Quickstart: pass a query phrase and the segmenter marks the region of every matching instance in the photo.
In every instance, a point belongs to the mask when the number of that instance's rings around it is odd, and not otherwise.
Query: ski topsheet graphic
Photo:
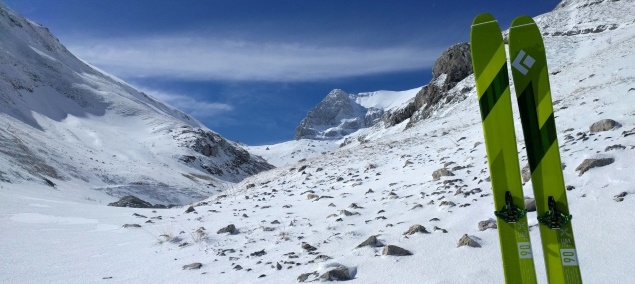
[[[503,262],[503,267],[506,283],[536,283],[536,277],[524,203],[512,111],[507,62],[504,44],[499,26],[493,16],[489,14],[481,14],[474,19],[471,29],[470,43],[472,60],[481,114],[495,207]]]
[[[512,73],[519,107],[535,198],[545,262],[549,283],[582,283],[581,278],[569,212],[556,132],[544,44],[539,29],[533,20],[527,16],[522,16],[515,19],[510,27],[509,38],[509,52],[512,63]]]

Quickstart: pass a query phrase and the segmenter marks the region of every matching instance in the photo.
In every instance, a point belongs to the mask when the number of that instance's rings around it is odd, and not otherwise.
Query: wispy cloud
[[[183,94],[176,93],[143,87],[139,87],[140,90],[161,101],[166,103],[199,119],[208,119],[222,116],[234,110],[233,106],[229,104],[204,101],[198,100],[190,96]]]
[[[85,60],[119,76],[129,78],[152,77],[161,77],[197,80],[268,81],[309,81],[419,69],[429,67],[440,53],[441,48],[424,48],[416,45],[379,47],[361,46],[321,46],[279,42],[254,42],[210,39],[191,37],[166,37],[114,39],[95,41],[86,41],[68,45],[74,54]]]

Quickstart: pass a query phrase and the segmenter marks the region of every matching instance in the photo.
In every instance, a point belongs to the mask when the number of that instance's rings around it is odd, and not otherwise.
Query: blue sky
[[[327,95],[330,90],[337,88],[353,93],[381,90],[404,90],[422,86],[430,80],[431,66],[443,50],[452,44],[468,41],[471,21],[477,13],[488,12],[496,16],[504,30],[516,16],[523,14],[535,16],[552,10],[560,1],[439,1],[277,0],[176,1],[156,0],[3,0],[7,5],[28,18],[49,28],[72,53],[98,67],[127,81],[148,93],[192,115],[211,129],[230,139],[252,145],[272,144],[293,139],[294,130],[306,113]]]

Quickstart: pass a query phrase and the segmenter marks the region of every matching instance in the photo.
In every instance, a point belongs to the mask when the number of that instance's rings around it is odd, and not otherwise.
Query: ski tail
[[[510,27],[509,40],[509,52],[512,64],[512,72],[524,134],[526,149],[532,177],[532,184],[536,201],[537,213],[540,224],[540,232],[545,262],[549,283],[582,283],[575,246],[564,182],[557,138],[544,44],[539,30],[533,19],[527,16],[522,16],[515,19]]]
[[[493,193],[496,212],[505,279],[507,283],[536,283],[536,277],[525,211],[517,152],[516,140],[512,112],[507,63],[505,48],[500,29],[497,22],[491,14],[480,14],[474,19],[471,29],[470,43],[472,60],[480,109]]]

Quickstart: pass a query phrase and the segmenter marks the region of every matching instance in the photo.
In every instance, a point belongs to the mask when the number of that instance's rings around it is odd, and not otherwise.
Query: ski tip
[[[488,13],[481,13],[475,17],[473,21],[472,26],[474,26],[491,22],[496,22],[496,20],[493,15],[492,15]]]
[[[512,21],[512,23],[510,28],[512,28],[529,25],[535,25],[535,24],[534,20],[530,17],[525,15],[517,17]]]

